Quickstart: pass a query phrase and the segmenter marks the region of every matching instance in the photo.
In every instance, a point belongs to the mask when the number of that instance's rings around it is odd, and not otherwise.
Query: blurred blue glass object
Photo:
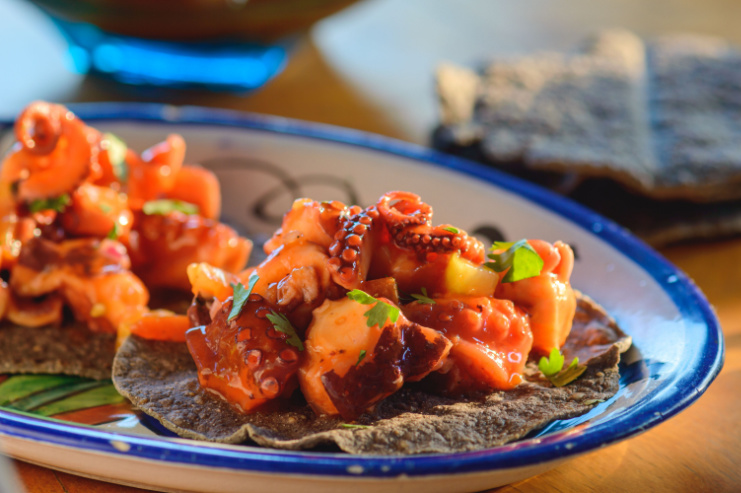
[[[138,38],[108,33],[90,24],[52,18],[70,43],[69,53],[75,70],[80,73],[93,73],[113,78],[127,84],[175,87],[207,87],[211,89],[240,91],[258,88],[281,71],[287,60],[286,43],[271,45],[237,41],[233,43],[221,41],[178,42]]]
[[[217,90],[249,91],[263,85],[282,70],[288,58],[287,48],[300,33],[305,32],[317,21],[353,3],[358,0],[31,0],[52,19],[69,42],[73,70],[85,74],[97,74],[130,84],[166,87],[204,87]]]

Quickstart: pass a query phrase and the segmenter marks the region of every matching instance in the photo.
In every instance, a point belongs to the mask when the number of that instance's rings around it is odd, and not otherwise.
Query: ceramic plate
[[[719,325],[705,298],[683,273],[615,224],[575,204],[539,188],[472,163],[415,146],[360,132],[286,120],[214,110],[141,105],[97,104],[76,107],[77,113],[93,126],[119,135],[134,149],[143,150],[172,132],[182,133],[188,145],[187,160],[213,168],[222,182],[225,220],[258,241],[271,234],[294,198],[306,196],[369,205],[387,190],[412,190],[434,206],[437,223],[452,223],[483,238],[512,240],[527,237],[566,241],[575,247],[577,258],[572,284],[602,304],[633,338],[634,346],[622,359],[620,392],[582,417],[557,422],[519,442],[478,452],[404,457],[371,457],[330,453],[274,451],[247,446],[218,445],[175,438],[159,430],[134,413],[123,412],[111,423],[90,426],[0,409],[0,438],[7,453],[23,460],[92,477],[155,489],[197,491],[347,491],[476,491],[527,478],[584,453],[640,433],[669,418],[696,400],[706,389],[722,367],[723,343]],[[3,149],[10,144],[10,126],[6,123]]]

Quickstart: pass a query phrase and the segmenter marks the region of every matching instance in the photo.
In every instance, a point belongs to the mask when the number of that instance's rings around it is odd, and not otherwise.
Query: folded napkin
[[[668,36],[645,41],[628,31],[612,30],[596,33],[571,53],[542,53],[514,59],[496,61],[479,71],[447,65],[439,67],[437,78],[441,120],[432,140],[435,146],[446,151],[466,155],[546,185],[572,197],[618,221],[655,246],[688,239],[717,237],[741,232],[741,52],[719,39],[696,36]]]

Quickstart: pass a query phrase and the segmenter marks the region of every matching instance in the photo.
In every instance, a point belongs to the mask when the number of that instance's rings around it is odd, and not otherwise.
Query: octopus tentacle
[[[359,287],[365,279],[369,269],[373,248],[374,234],[379,216],[379,212],[375,205],[364,210],[357,206],[349,207],[349,215],[335,235],[334,240],[329,247],[330,258],[329,263],[330,271],[334,282],[347,289],[354,289]]]
[[[21,146],[10,156],[11,167],[7,170],[3,169],[2,180],[17,183],[17,199],[27,202],[54,197],[71,192],[89,175],[92,161],[98,158],[90,144],[84,123],[63,106],[37,102],[27,107],[16,122],[14,129]]]
[[[480,241],[463,231],[447,225],[442,225],[434,227],[426,225],[419,225],[405,228],[397,232],[393,238],[396,245],[402,248],[413,249],[420,257],[425,258],[431,254],[444,254],[458,252],[465,258],[477,264],[483,263],[485,259],[485,247]]]
[[[418,195],[412,193],[396,191],[388,193],[381,197],[377,206],[380,214],[385,221],[394,243],[401,248],[413,249],[421,259],[426,259],[428,255],[458,252],[465,258],[477,264],[483,263],[485,259],[485,248],[480,241],[449,225],[431,226],[431,220],[433,211],[431,206],[422,201]]]
[[[399,191],[393,191],[385,194],[380,198],[377,204],[377,209],[381,216],[385,221],[390,232],[394,236],[401,230],[411,226],[424,225],[430,225],[433,211],[431,206],[422,201],[418,195],[409,192]]]
[[[64,107],[44,102],[36,102],[31,104],[21,113],[15,125],[14,130],[18,142],[29,152],[41,155],[48,154],[54,150],[62,132],[62,118],[68,112]]]

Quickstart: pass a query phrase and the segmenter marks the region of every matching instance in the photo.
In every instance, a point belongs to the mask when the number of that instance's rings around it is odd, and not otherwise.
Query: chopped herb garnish
[[[371,428],[370,426],[366,425],[355,424],[341,423],[340,427],[348,429],[364,429]]]
[[[304,350],[304,346],[301,340],[285,314],[273,311],[273,312],[267,315],[268,321],[269,319],[275,329],[276,330],[289,336],[286,342],[302,351]]]
[[[237,317],[241,311],[245,302],[246,302],[259,278],[258,274],[252,273],[249,278],[247,289],[240,283],[231,283],[230,285],[233,290],[233,305],[228,318],[228,322]]]
[[[108,158],[112,166],[114,175],[121,182],[126,182],[128,178],[128,167],[125,160],[127,149],[126,144],[116,136],[110,133],[106,133],[102,136],[105,143],[105,148],[108,154]]]
[[[605,402],[605,400],[603,399],[590,399],[582,402],[582,404],[587,405],[594,405],[599,404]]]
[[[107,236],[108,239],[112,239],[114,240],[118,238],[119,234],[119,227],[118,222],[114,221],[113,227]]]
[[[358,289],[355,289],[347,293],[348,298],[365,305],[376,304],[363,314],[367,319],[367,326],[372,328],[375,324],[382,328],[388,319],[394,324],[398,319],[400,312],[399,308],[390,304],[381,301]]]
[[[495,242],[492,246],[492,250],[506,250],[500,253],[490,253],[487,257],[493,261],[483,264],[496,272],[508,271],[500,282],[504,283],[517,281],[536,276],[540,274],[543,266],[543,260],[528,242],[524,239],[514,242]]]
[[[365,358],[367,353],[366,350],[361,350],[357,361],[355,365],[356,366],[358,366]]]
[[[446,231],[454,234],[458,234],[460,231],[456,228],[452,226],[448,226],[441,228]]]
[[[427,291],[425,287],[421,287],[421,292],[423,294],[411,294],[411,297],[415,299],[417,303],[422,304],[436,304],[435,300],[429,297]]]
[[[63,212],[67,206],[71,201],[69,194],[63,194],[63,195],[56,197],[45,199],[41,199],[35,200],[29,203],[29,211],[32,213],[40,212],[44,210],[52,210],[58,212]]]
[[[549,357],[542,357],[539,362],[538,367],[545,377],[556,387],[561,387],[575,380],[586,370],[586,366],[578,364],[578,357],[575,357],[567,368],[563,370],[564,361],[564,357],[560,352],[558,348],[553,348],[550,353]]]
[[[184,201],[169,199],[162,199],[145,202],[142,208],[143,212],[148,215],[165,215],[174,212],[181,212],[188,215],[193,215],[198,214],[199,208],[195,205]]]

